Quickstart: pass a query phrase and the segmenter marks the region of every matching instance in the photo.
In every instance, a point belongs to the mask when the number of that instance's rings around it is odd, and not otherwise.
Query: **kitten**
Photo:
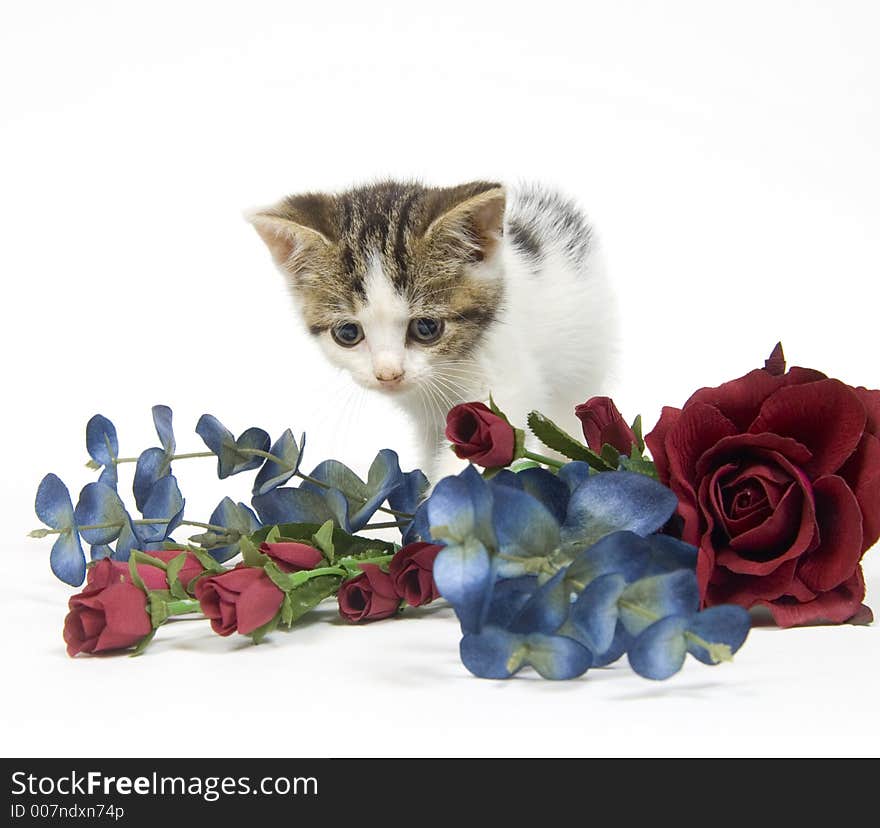
[[[359,384],[393,396],[413,420],[425,452],[421,466],[433,482],[460,470],[463,464],[444,444],[445,413],[461,401],[487,400],[490,392],[514,424],[524,428],[527,412],[537,408],[564,427],[575,428],[574,405],[599,392],[610,365],[616,328],[612,298],[592,229],[574,205],[558,195],[534,186],[506,190],[499,183],[478,181],[450,188],[428,188],[419,184],[388,181],[335,194],[307,193],[286,198],[274,206],[251,214],[250,219],[288,281],[303,320],[332,363],[347,369]]]

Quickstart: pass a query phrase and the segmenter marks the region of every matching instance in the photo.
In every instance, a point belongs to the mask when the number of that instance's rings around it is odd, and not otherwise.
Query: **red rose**
[[[259,551],[273,560],[281,570],[287,573],[305,570],[311,570],[324,561],[322,552],[307,544],[294,542],[282,542],[268,543],[264,542],[260,544]]]
[[[476,402],[456,405],[447,414],[446,436],[453,445],[453,449],[458,457],[488,468],[505,466],[512,462],[515,448],[515,433],[513,427],[502,418],[493,413],[485,404]]]
[[[143,591],[130,583],[114,582],[102,588],[93,584],[69,599],[69,612],[65,619],[63,637],[67,645],[68,655],[73,656],[81,652],[98,653],[124,649],[134,646],[152,631],[152,624],[147,608],[147,598]]]
[[[656,427],[646,438],[660,477],[678,496],[683,539],[700,547],[697,575],[704,607],[725,603],[767,606],[780,627],[820,621],[843,622],[858,612],[865,590],[860,563],[863,554],[880,537],[880,392],[850,387],[815,370],[793,368],[786,374],[780,348],[763,368],[720,386],[698,390],[681,409],[665,408]]]
[[[112,583],[131,583],[129,563],[104,558],[89,567],[87,573],[87,586],[85,591],[102,589]],[[137,570],[146,587],[151,590],[169,589],[165,570],[145,563],[138,563]],[[190,581],[205,570],[193,553],[187,552],[187,557],[177,579],[185,589]],[[185,550],[158,550],[145,553],[166,563],[179,556]]]
[[[382,570],[375,564],[361,564],[362,574],[342,583],[338,591],[338,600],[340,616],[353,623],[388,618],[396,613],[400,604],[400,598],[396,591],[390,575]]]
[[[623,418],[613,401],[609,397],[597,396],[575,407],[575,414],[581,422],[584,436],[589,448],[598,453],[606,443],[612,446],[621,454],[629,456],[637,442],[635,434]]]
[[[236,631],[241,634],[248,634],[272,620],[278,612],[284,599],[284,594],[271,580],[261,567],[247,567],[241,566],[219,574],[203,578],[196,584],[195,595],[202,611],[211,621],[212,630],[222,636],[227,636]]]
[[[414,542],[400,549],[391,561],[388,569],[397,596],[404,598],[409,605],[414,607],[430,603],[438,598],[439,594],[433,576],[433,563],[442,546],[423,542]]]

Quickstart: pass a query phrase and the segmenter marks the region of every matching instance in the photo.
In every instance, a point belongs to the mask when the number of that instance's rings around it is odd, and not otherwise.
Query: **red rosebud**
[[[236,631],[241,634],[248,634],[272,620],[278,612],[284,599],[284,594],[271,580],[262,568],[240,566],[222,573],[200,579],[195,588],[195,596],[199,602],[202,612],[210,619],[212,628],[218,635],[227,636]]]
[[[389,566],[389,572],[397,595],[405,600],[411,606],[421,606],[437,599],[439,595],[433,576],[433,564],[436,557],[443,547],[439,545],[422,542],[414,542],[402,548],[396,553]]]
[[[661,481],[678,495],[682,539],[699,547],[697,574],[703,606],[731,603],[767,606],[780,627],[824,621],[841,622],[860,612],[865,590],[860,563],[863,553],[880,538],[880,440],[876,434],[880,412],[880,392],[848,386],[817,371],[795,367],[785,372],[781,347],[777,346],[765,367],[715,388],[701,388],[679,409],[665,407],[656,428],[646,437]]]
[[[397,593],[390,575],[374,564],[360,564],[363,573],[343,583],[338,590],[338,600],[340,616],[353,623],[388,618],[396,613],[400,604],[400,597]]]
[[[589,448],[598,454],[604,445],[608,444],[612,446],[621,454],[630,456],[633,448],[637,443],[636,435],[624,419],[610,397],[597,396],[576,407],[575,414],[581,422],[584,436]]]
[[[104,558],[89,567],[87,573],[87,586],[84,592],[93,592],[104,588],[112,583],[131,583],[129,563]],[[169,589],[165,570],[145,563],[137,563],[137,571],[147,588],[151,590]],[[186,588],[190,581],[204,571],[204,567],[191,552],[186,552],[187,557],[178,577],[182,586]],[[185,550],[157,550],[145,553],[166,563],[179,556]]]
[[[147,599],[144,592],[133,584],[117,581],[102,588],[92,585],[69,599],[69,612],[65,619],[63,635],[69,656],[74,656],[80,652],[101,653],[133,647],[152,631],[152,624],[147,609]]]
[[[477,402],[460,404],[452,408],[447,415],[446,436],[452,444],[457,456],[487,468],[506,466],[514,460],[515,434],[513,427],[502,418],[495,414],[484,404]]]
[[[305,570],[311,570],[324,561],[323,556],[321,552],[308,544],[295,542],[280,542],[268,543],[264,542],[260,544],[259,551],[273,560],[281,570],[287,573]]]

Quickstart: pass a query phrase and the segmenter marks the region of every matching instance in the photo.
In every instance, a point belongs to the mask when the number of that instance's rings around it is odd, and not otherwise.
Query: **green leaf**
[[[523,457],[525,450],[525,433],[522,429],[514,429],[514,435],[515,439],[514,446],[513,460],[521,459]]]
[[[208,572],[216,574],[226,571],[225,567],[214,559],[207,551],[195,546],[189,546],[186,548],[191,552]]]
[[[333,545],[335,558],[344,557],[365,557],[378,554],[393,554],[400,547],[394,543],[380,540],[352,535],[334,525],[331,538]],[[314,537],[321,529],[324,524],[306,523],[278,524],[279,536],[284,539],[311,545],[314,541]],[[263,527],[250,536],[250,540],[257,546],[266,539],[272,527]]]
[[[532,411],[528,416],[528,425],[533,434],[547,446],[572,460],[584,461],[594,468],[600,471],[606,471],[613,470],[604,459],[578,441],[538,411]]]
[[[635,435],[638,448],[638,453],[641,454],[645,451],[645,442],[643,436],[642,416],[639,413],[634,420],[631,426],[631,428]]]
[[[166,600],[162,593],[171,594],[166,591],[150,591],[149,596],[148,605],[152,624],[154,629],[158,627],[168,619],[169,615]]]
[[[541,464],[533,460],[527,459],[519,459],[512,463],[509,468],[512,471],[516,473],[531,468],[540,468]]]
[[[329,563],[332,564],[335,559],[335,552],[333,540],[333,530],[334,524],[332,520],[327,520],[320,528],[317,532],[312,535],[312,540],[315,546],[322,552]]]
[[[510,425],[510,421],[506,414],[498,407],[490,392],[488,406],[494,414],[502,419]]]
[[[130,654],[130,657],[135,657],[141,655],[146,649],[152,641],[156,634],[156,627],[151,632],[144,637],[140,641]]]
[[[130,577],[134,585],[141,589],[145,594],[149,594],[149,591],[139,573],[137,567],[137,551],[132,551],[129,558],[128,564]]]
[[[290,624],[292,624],[325,599],[335,594],[343,579],[338,576],[329,575],[314,578],[290,592],[291,617]]]
[[[654,463],[649,459],[641,455],[634,446],[633,454],[628,458],[622,455],[620,459],[620,468],[629,471],[639,473],[654,479],[658,479],[658,475]]]
[[[289,591],[297,585],[293,580],[293,575],[299,573],[284,573],[272,560],[263,567],[266,574],[278,588],[285,592]]]
[[[264,567],[272,560],[267,556],[259,552],[258,546],[249,537],[242,537],[240,541],[240,548],[245,565],[251,567]]]
[[[289,593],[285,593],[281,608],[280,615],[281,623],[288,628],[291,626],[293,619],[293,609]]]
[[[252,639],[254,644],[260,644],[266,637],[270,633],[276,629],[280,620],[280,614],[276,614],[270,621],[248,634]]]
[[[167,563],[166,575],[171,593],[176,598],[181,599],[185,599],[189,597],[179,580],[179,574],[187,558],[187,553],[183,552]]]
[[[270,529],[264,541],[268,543],[273,543],[278,542],[281,538],[281,534],[278,526],[274,524]]]
[[[601,458],[613,469],[617,469],[620,461],[620,454],[616,448],[609,444],[603,444],[601,452]]]

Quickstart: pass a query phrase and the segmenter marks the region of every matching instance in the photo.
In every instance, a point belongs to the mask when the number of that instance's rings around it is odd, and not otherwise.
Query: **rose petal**
[[[818,593],[825,592],[839,585],[851,577],[861,557],[862,549],[862,519],[858,501],[843,479],[836,476],[826,476],[814,482],[813,488],[816,508],[816,520],[819,530],[820,545],[802,559],[798,571],[798,577],[808,588]]]
[[[782,598],[768,602],[763,602],[769,609],[776,623],[781,627],[789,627],[820,622],[833,623],[843,623],[860,611],[865,592],[865,585],[861,567],[858,567],[852,577],[845,583],[828,592],[821,594],[811,601],[800,604],[793,599]]]
[[[713,388],[702,388],[695,392],[685,404],[685,410],[693,405],[699,404],[708,405],[716,409],[728,420],[736,426],[736,431],[745,431],[756,417],[764,401],[774,392],[784,385],[783,377],[773,375],[762,369],[757,369],[741,377]]]
[[[105,625],[94,651],[98,652],[126,648],[135,644],[152,631],[152,624],[146,609],[146,596],[140,589],[131,584],[113,584],[100,593],[100,601],[104,609]]]
[[[699,479],[724,462],[743,462],[743,458],[751,458],[757,463],[766,463],[772,466],[780,466],[780,457],[789,462],[782,465],[782,474],[787,474],[791,466],[801,467],[811,459],[812,455],[807,448],[793,439],[773,434],[747,434],[735,435],[721,439],[715,446],[704,454],[697,465],[696,475]]]
[[[668,433],[678,421],[681,415],[681,410],[673,407],[664,406],[659,420],[652,431],[645,436],[645,441],[655,464],[660,481],[666,484],[670,477],[669,466],[665,442]]]
[[[855,452],[839,472],[852,490],[858,500],[863,520],[863,538],[862,551],[869,549],[880,537],[880,439],[870,434],[865,433],[862,438]]]
[[[736,428],[732,422],[711,406],[698,403],[685,408],[679,420],[666,436],[665,445],[669,462],[670,476],[685,483],[694,491],[693,483],[697,464],[706,451],[710,450],[722,439],[736,434]]]
[[[764,402],[759,415],[749,428],[750,433],[767,432],[793,438],[807,447],[813,454],[813,458],[803,466],[811,478],[836,472],[854,451],[862,435],[866,421],[865,407],[850,388],[837,380],[828,379],[801,385],[782,388]]]
[[[247,635],[272,620],[278,612],[284,599],[284,594],[261,569],[262,577],[253,580],[247,588],[241,593],[236,604],[237,622],[237,631],[241,634]]]
[[[797,563],[796,559],[784,562],[772,572],[766,575],[752,576],[732,573],[727,570],[717,570],[725,575],[707,586],[704,598],[704,606],[732,603],[748,608],[761,601],[772,600],[790,592]]]
[[[866,410],[867,418],[865,430],[869,434],[880,437],[880,390],[870,390],[861,386],[854,389],[855,393],[863,404]]]

